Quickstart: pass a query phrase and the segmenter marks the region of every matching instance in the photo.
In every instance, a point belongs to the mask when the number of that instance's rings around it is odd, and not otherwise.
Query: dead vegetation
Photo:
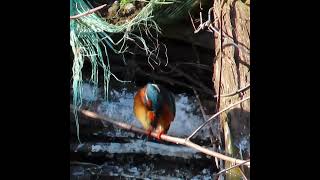
[[[107,22],[116,25],[121,25],[127,23],[137,15],[142,9],[146,4],[146,2],[145,1],[141,1],[135,0],[136,1],[129,2],[122,4],[118,1],[114,1],[113,4],[108,6],[101,11],[100,12],[103,18],[104,17],[105,18]]]

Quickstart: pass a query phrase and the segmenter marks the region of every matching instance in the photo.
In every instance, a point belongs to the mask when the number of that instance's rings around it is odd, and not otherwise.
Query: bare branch
[[[199,95],[195,89],[193,89],[193,91],[197,99],[198,103],[200,107],[201,113],[202,111],[203,120],[205,123],[206,119],[206,114],[202,105],[201,102]],[[211,126],[208,128],[210,129],[209,134],[210,134],[210,138],[213,149],[214,150],[218,149],[217,148],[216,146],[217,146],[214,141],[214,134]],[[216,167],[219,167],[218,160],[215,156],[214,160]]]
[[[174,64],[176,65],[171,67],[173,68],[169,71],[164,71],[160,69],[161,73],[168,74],[172,73],[172,71],[173,73],[175,69],[179,67],[177,66],[185,65],[189,65],[197,67],[197,68],[206,70],[212,72],[212,68],[207,65],[198,63],[186,62],[178,62]]]
[[[216,174],[214,175],[219,175],[227,171],[242,165],[246,163],[246,162],[250,162],[250,159],[249,159],[247,160],[246,160],[243,162],[232,166],[226,169],[220,171]]]
[[[244,163],[244,160],[233,158],[216,152],[195,144],[187,139],[185,139],[169,136],[164,134],[159,138],[165,141],[183,145],[193,148],[201,152],[214,157],[237,164]],[[149,134],[147,130],[144,130],[128,124],[123,122],[102,116],[94,112],[86,110],[80,109],[77,110],[81,112],[81,113],[88,117],[92,118],[94,120],[99,120],[111,123],[123,129],[131,131],[138,133],[147,135]],[[157,138],[158,134],[155,131],[151,132],[150,136]],[[250,166],[250,162],[245,162],[245,164],[243,165]],[[72,105],[70,105],[71,112],[74,108],[74,106]]]
[[[228,34],[223,31],[222,30],[223,36],[223,38],[229,38],[227,39],[231,40],[231,44],[238,48],[238,49],[243,50],[241,51],[249,55],[250,55],[250,52],[247,52],[250,50],[247,50],[247,47],[242,47],[244,45],[241,45],[241,47],[239,45],[241,44],[236,44],[233,38],[228,35]],[[218,29],[219,28],[214,27],[210,22],[209,26],[209,30],[212,30],[220,35],[220,33]]]
[[[174,72],[175,70],[176,72],[184,77],[194,84],[197,85],[206,92],[211,93],[209,94],[213,94],[213,90],[212,90],[208,88],[203,84],[202,85],[201,81],[197,80],[191,76],[189,75],[187,74],[189,73],[184,73],[183,71],[168,64],[168,65],[169,68],[173,69],[175,68]]]
[[[244,173],[242,169],[239,169],[241,174],[242,174],[244,180],[248,180]]]
[[[247,97],[233,104],[232,104],[229,106],[223,109],[212,116],[206,121],[195,130],[187,139],[188,140],[194,136],[199,130],[203,128],[206,124],[212,120],[217,116],[223,112],[233,107],[234,106],[235,106],[251,98],[249,97],[251,96]]]
[[[195,32],[196,30],[196,28],[193,21],[192,17],[190,13],[190,11],[188,11],[189,16],[193,27],[194,29]]]
[[[79,18],[85,16],[86,16],[95,12],[105,7],[106,6],[108,5],[106,4],[99,6],[95,8],[91,9],[88,11],[77,15],[71,16],[70,15],[70,20]]]
[[[221,93],[222,73],[223,65],[222,67],[223,59],[223,48],[222,31],[223,27],[222,29],[223,22],[221,21],[223,20],[222,13],[222,8],[220,5],[220,66],[219,79],[218,94],[217,99],[217,103],[216,110],[218,111],[220,108],[220,97]]]
[[[137,73],[145,75],[153,78],[154,79],[155,79],[166,82],[172,85],[176,84],[177,85],[186,87],[191,89],[193,88],[199,91],[200,92],[207,93],[205,94],[212,95],[213,97],[214,92],[211,90],[207,88],[203,89],[201,88],[195,87],[190,84],[175,80],[175,79],[170,78],[166,76],[161,76],[154,73],[148,73],[143,70],[139,67],[137,69]]]
[[[220,26],[220,30],[212,25],[216,19],[212,22],[211,19],[211,14],[212,8],[210,8],[208,12],[208,20],[204,22],[202,22],[202,15],[200,12],[201,22],[197,29],[193,28],[195,29],[194,31],[195,34],[199,32],[201,29],[202,31],[204,27],[208,27],[208,29],[210,32],[214,32],[213,31],[219,34],[220,36],[223,35],[223,39],[225,38],[229,38],[227,39],[231,40],[231,44],[233,45],[240,50],[245,53],[249,55],[250,55],[250,52],[247,51],[251,51],[248,48],[241,44],[237,44],[235,42],[233,38],[229,36],[226,32],[222,31]],[[192,19],[191,20],[191,21],[193,25],[194,26]],[[240,47],[239,45],[240,45],[242,46]],[[221,14],[220,15],[221,17]],[[222,32],[219,32],[220,31]]]
[[[232,93],[220,95],[220,97],[226,97],[236,95],[236,94],[241,92],[244,91],[250,87],[250,84],[248,84],[248,85],[240,89],[239,89],[236,91]],[[214,95],[215,98],[219,97],[217,96],[219,95]]]
[[[194,93],[194,95],[195,95],[199,105],[203,118],[204,121],[206,121],[206,115],[203,107],[201,103],[201,101],[199,95],[195,89],[193,87],[192,89]]]

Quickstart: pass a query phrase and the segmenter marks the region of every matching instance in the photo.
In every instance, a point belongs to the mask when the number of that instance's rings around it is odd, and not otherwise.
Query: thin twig
[[[220,35],[221,35],[222,32],[223,37],[224,38],[222,39],[227,38],[231,40],[231,44],[235,46],[235,47],[239,49],[248,55],[250,55],[250,52],[247,51],[251,51],[248,48],[241,44],[236,44],[233,38],[231,37],[225,32],[220,29],[217,28],[212,25],[216,20],[216,18],[212,23],[211,18],[211,13],[209,13],[213,10],[210,8],[208,12],[208,20],[204,22],[202,22],[202,18],[201,17],[201,22],[197,29],[195,27],[191,17],[191,21],[194,28],[194,32],[195,34],[199,32],[201,29],[202,31],[204,27],[208,27],[208,29],[211,33],[212,31],[212,30]],[[218,31],[222,31],[220,32]],[[240,45],[242,46],[239,46]]]
[[[242,174],[244,180],[248,180],[241,168],[239,169],[241,174]]]
[[[195,32],[196,30],[196,28],[193,21],[192,17],[190,13],[190,11],[188,11],[189,16],[193,27],[194,29]]]
[[[222,67],[223,57],[223,48],[222,31],[223,27],[222,26],[223,22],[221,21],[223,20],[222,13],[222,6],[221,1],[219,2],[220,8],[220,15],[216,18],[220,19],[220,68],[219,76],[218,89],[217,103],[216,107],[216,111],[219,111],[220,107],[221,99],[221,95],[222,77],[222,73],[223,65]],[[224,165],[221,161],[221,165],[220,169],[224,168]],[[221,128],[220,130],[220,138],[223,137],[221,131],[222,133]],[[220,128],[222,127],[222,122],[220,119]],[[198,132],[202,127],[199,127],[199,128]],[[216,65],[218,68],[219,66],[218,64],[217,64]],[[197,130],[193,133],[195,134]],[[191,135],[190,137],[192,137]]]
[[[203,118],[204,123],[206,120],[206,114],[202,105],[201,102],[199,95],[195,89],[193,89],[193,91],[197,99],[198,103],[200,107],[200,108]],[[218,149],[215,147],[217,146],[214,141],[214,134],[211,126],[208,128],[210,129],[209,134],[210,134],[210,138],[213,149],[214,150]],[[217,169],[219,166],[218,161],[219,160],[215,157],[214,161],[216,165]]]
[[[236,91],[232,93],[220,95],[220,97],[226,97],[235,95],[243,91],[244,91],[250,87],[250,84],[248,84],[248,85],[240,89],[239,89]],[[219,95],[214,95],[214,98],[217,98],[218,96]]]
[[[201,101],[199,95],[195,89],[193,88],[191,89],[193,90],[195,97],[196,95],[196,98],[200,107],[201,112],[203,117],[203,120],[206,121],[206,115],[203,107],[201,103]]]
[[[222,6],[220,6],[220,64],[219,81],[218,91],[217,102],[217,112],[220,108],[220,100],[221,90],[222,78],[222,74],[223,64],[222,66],[223,58],[223,50],[222,46],[223,48],[222,32],[223,27],[222,26],[223,24],[222,19],[223,21],[222,12]]]
[[[95,12],[105,7],[106,6],[108,5],[106,4],[99,6],[95,8],[91,9],[88,11],[77,15],[71,16],[70,17],[71,21],[73,19],[81,18],[80,17],[86,16]]]
[[[215,175],[219,175],[227,171],[242,165],[246,163],[246,162],[250,162],[250,159],[249,159],[247,160],[246,160],[243,162],[232,166],[228,168],[222,170],[215,174]]]
[[[199,86],[202,89],[207,92],[211,92],[209,93],[212,94],[214,93],[213,90],[212,90],[208,88],[202,83],[198,80],[194,79],[192,76],[188,75],[189,74],[184,72],[180,69],[176,68],[175,71],[179,74],[186,78],[187,79],[195,85]],[[172,69],[174,68],[174,67],[170,65],[167,66]]]
[[[191,85],[190,84],[175,80],[166,76],[160,76],[154,73],[148,73],[144,71],[139,67],[137,69],[137,73],[139,73],[153,78],[158,80],[166,82],[172,85],[176,84],[177,85],[186,87],[191,89],[194,88],[199,91],[213,96],[214,92],[208,88],[204,89],[196,87],[195,87]]]
[[[227,39],[231,40],[231,44],[235,46],[236,47],[241,50],[248,55],[250,55],[250,51],[249,53],[246,49],[248,48],[240,44],[236,44],[234,41],[235,40],[226,33],[227,32],[222,31],[223,35],[223,38],[229,38]],[[215,27],[210,23],[208,27],[209,27],[209,30],[212,30],[220,35],[219,29]],[[240,47],[239,45],[240,45],[242,46]]]
[[[201,152],[214,157],[237,164],[243,163],[245,161],[243,160],[234,158],[221,154],[198,145],[192,142],[187,139],[185,139],[169,136],[164,134],[160,136],[160,139],[165,141],[183,145],[193,148]],[[88,117],[92,118],[94,120],[99,120],[103,121],[108,122],[121,128],[127,130],[142,134],[148,135],[150,133],[146,130],[144,130],[120,121],[105,117],[91,111],[80,109],[77,110],[81,112],[81,113]],[[155,131],[151,132],[150,136],[156,138],[159,136],[158,135]],[[70,109],[71,113],[73,111],[75,107],[72,105],[70,105]],[[250,162],[247,162],[243,165],[250,166]]]
[[[173,72],[174,72],[174,71],[178,66],[183,65],[189,65],[199,67],[197,68],[202,69],[212,72],[211,66],[210,68],[208,65],[196,63],[189,62],[185,62],[181,63],[178,62],[174,64],[175,66],[169,71],[164,71],[160,69],[161,73],[169,74]]]
[[[199,68],[210,71],[211,73],[212,71],[212,67],[204,64],[195,63],[191,62],[186,62],[189,61],[194,61],[191,59],[186,59],[182,61],[177,61],[174,65],[176,66],[171,66],[171,70],[169,71],[164,71],[160,69],[161,72],[164,73],[168,74],[173,72],[178,66],[184,65],[188,65],[197,66]],[[139,51],[134,51],[136,52],[132,54],[138,55],[137,54],[139,55],[146,56],[144,52],[139,49]],[[145,65],[145,63],[143,61],[139,62],[141,61],[136,61],[136,63],[140,65],[140,64]],[[160,61],[164,61],[163,59],[159,57],[154,57],[156,58],[160,60]]]
[[[175,67],[177,66],[173,66],[169,64],[167,65],[172,71],[176,71],[179,74],[183,76],[191,82],[196,85],[200,87],[200,90],[201,88],[203,92],[204,91],[211,95],[214,93],[211,89],[207,88],[204,84],[200,83],[199,81],[195,79],[191,76],[181,70],[177,68]],[[193,86],[188,85],[188,87],[192,89]],[[162,61],[163,61],[162,58],[158,57],[159,60]],[[198,87],[197,89],[199,89]]]
[[[215,117],[219,115],[223,112],[233,107],[234,106],[235,106],[251,98],[249,97],[251,96],[249,96],[245,98],[223,109],[212,116],[206,121],[195,130],[187,139],[189,140],[191,138],[201,129],[209,122],[215,118]]]

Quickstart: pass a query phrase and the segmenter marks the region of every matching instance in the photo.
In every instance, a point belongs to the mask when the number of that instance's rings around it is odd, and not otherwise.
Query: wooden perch
[[[198,145],[186,139],[179,138],[170,136],[163,134],[160,138],[165,141],[183,145],[193,148],[201,152],[214,157],[237,164],[243,163],[246,161],[239,159],[233,158],[213,151]],[[102,116],[94,112],[89,111],[81,109],[78,109],[82,114],[93,119],[94,120],[99,120],[111,123],[123,129],[131,131],[138,133],[147,135],[148,131],[141,129],[123,122]],[[157,133],[153,132],[150,135],[155,138],[157,138]],[[243,165],[250,167],[250,162],[247,162]],[[71,105],[70,104],[71,111],[73,111],[75,106]]]

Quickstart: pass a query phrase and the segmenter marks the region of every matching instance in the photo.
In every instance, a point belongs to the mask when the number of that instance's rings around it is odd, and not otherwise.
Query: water
[[[94,155],[100,158],[104,163],[99,167],[101,171],[95,173],[107,177],[138,177],[143,178],[150,177],[158,179],[212,179],[213,170],[212,167],[213,161],[202,154],[198,157],[190,156],[196,152],[192,149],[184,146],[181,150],[184,154],[180,156],[174,157],[176,150],[173,146],[163,145],[153,142],[139,140],[139,136],[134,133],[115,128],[110,131],[110,129],[105,129],[99,132],[93,134],[99,134],[107,137],[110,136],[122,139],[128,138],[132,140],[124,142],[101,142],[90,144],[88,149],[89,153],[84,156]],[[83,99],[85,104],[90,106],[90,110],[102,115],[108,117],[142,128],[141,124],[135,117],[133,113],[133,102],[134,94],[138,88],[134,86],[122,86],[115,89],[110,89],[109,102],[103,99],[102,89],[98,89],[87,83],[83,84]],[[183,93],[175,95],[176,105],[176,116],[169,129],[168,135],[183,138],[188,136],[204,122],[196,98]],[[88,176],[92,170],[86,171],[81,165],[74,165],[70,167],[74,177],[79,176]],[[249,137],[245,136],[238,140],[236,146],[244,152],[250,151]],[[199,131],[194,138],[209,142],[209,131],[209,127],[205,126],[202,131]],[[214,134],[218,132],[218,121],[212,125]],[[121,149],[122,155],[118,147],[126,147],[129,149]],[[151,148],[148,153],[144,152],[147,148]],[[78,149],[84,148],[84,145],[79,145]],[[198,159],[190,162],[189,158]],[[126,162],[124,164],[120,163],[122,161]],[[124,153],[126,157],[122,157]],[[86,167],[90,169],[94,167]],[[161,152],[166,151],[166,153]]]
[[[195,99],[187,97],[185,94],[180,94],[175,96],[176,102],[176,116],[170,127],[170,128],[167,134],[178,137],[186,137],[191,134],[194,130],[202,124],[204,120],[203,119],[198,108],[195,104]],[[103,101],[98,105],[97,110],[98,113],[114,119],[120,119],[124,122],[142,128],[141,124],[139,122],[135,117],[133,113],[133,103],[134,93],[129,91],[125,88],[120,91],[114,90],[110,92],[112,99],[110,102]],[[205,127],[204,130],[199,132],[196,137],[203,139],[209,138],[208,127]]]

